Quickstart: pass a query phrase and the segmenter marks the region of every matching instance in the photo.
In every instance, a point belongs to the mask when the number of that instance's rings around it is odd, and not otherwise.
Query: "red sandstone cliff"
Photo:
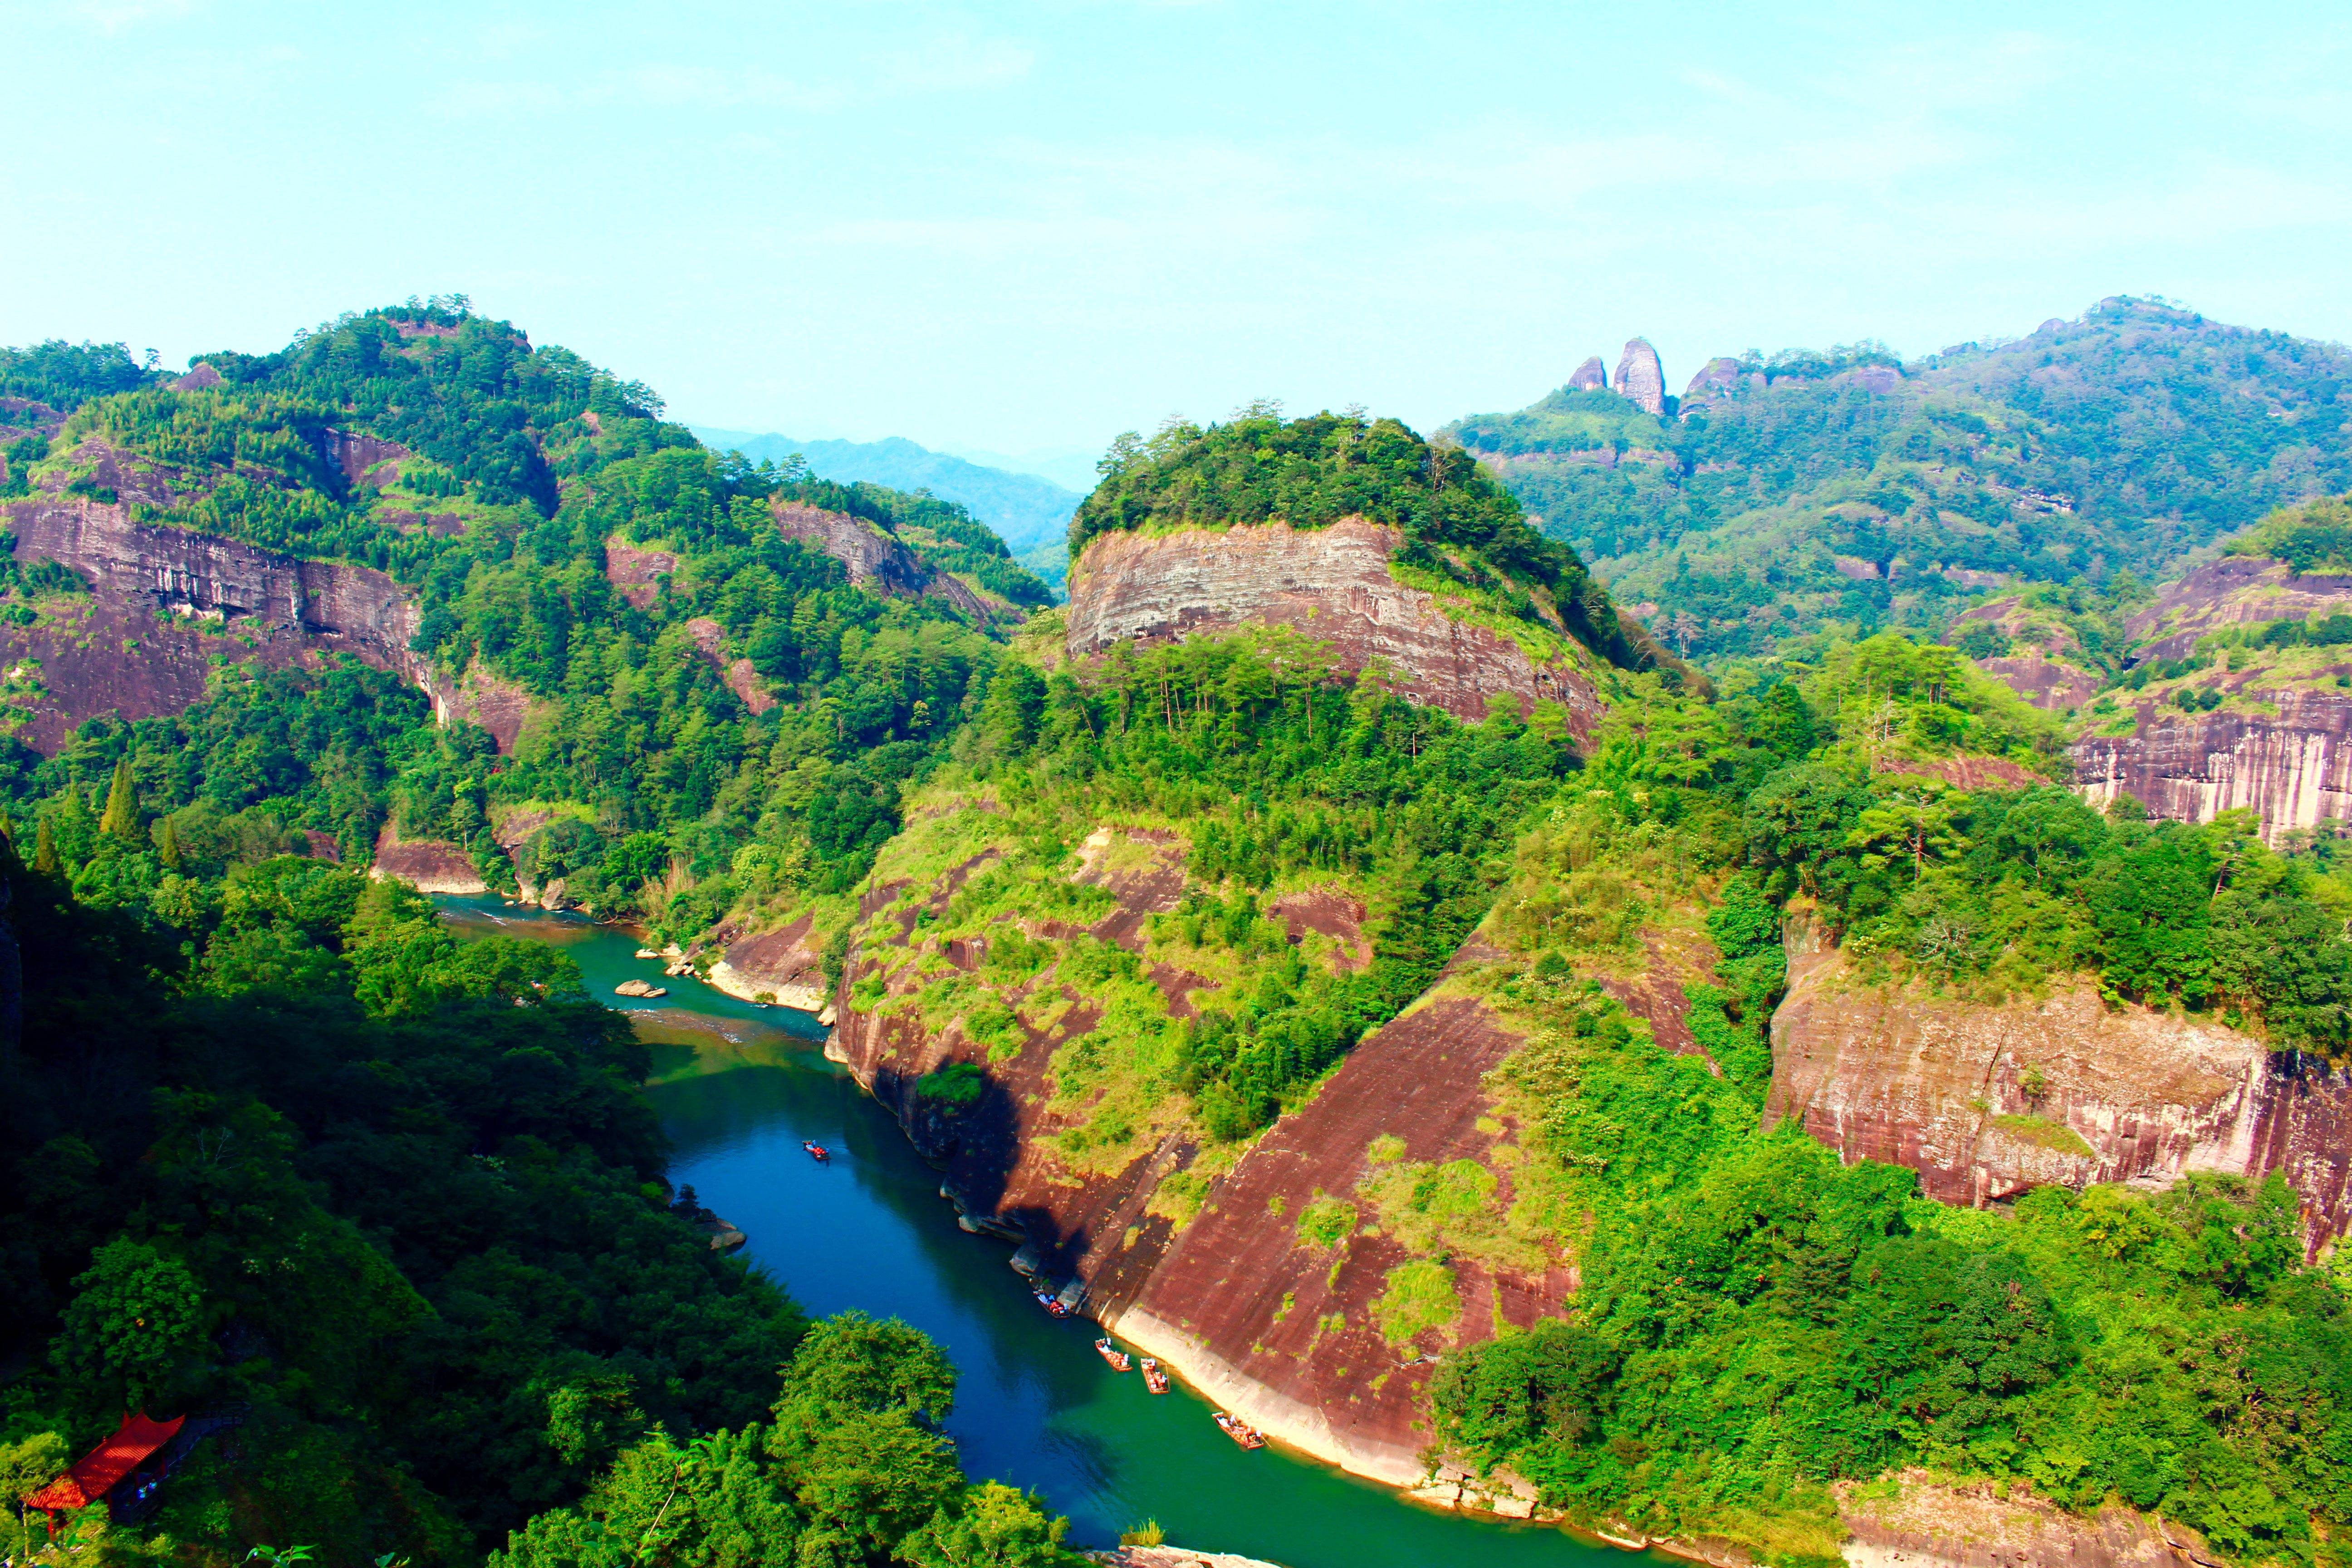
[[[1402,693],[1473,721],[1486,718],[1490,696],[1517,697],[1524,712],[1537,700],[1560,702],[1580,732],[1597,719],[1601,707],[1591,681],[1571,657],[1539,661],[1509,636],[1447,614],[1434,595],[1397,583],[1388,563],[1403,541],[1400,531],[1352,518],[1320,530],[1295,530],[1282,523],[1149,535],[1120,531],[1091,541],[1071,572],[1066,647],[1072,657],[1091,658],[1119,643],[1231,630],[1244,625],[1283,625],[1332,646],[1341,668],[1359,673],[1378,659],[1393,672]]]
[[[19,563],[54,560],[82,574],[93,589],[87,599],[58,599],[33,626],[0,626],[0,660],[39,682],[20,735],[38,750],[52,751],[85,718],[117,713],[129,720],[177,712],[202,696],[212,658],[218,656],[282,668],[327,652],[348,652],[373,665],[417,677],[417,665],[407,646],[415,627],[415,612],[404,590],[382,572],[343,563],[298,560],[218,537],[132,522],[125,507],[58,495],[42,495],[0,506],[0,524],[14,535]]]
[[[1297,1213],[1319,1194],[1354,1202],[1360,1183],[1374,1173],[1375,1143],[1385,1137],[1402,1141],[1379,1151],[1391,1159],[1440,1164],[1485,1157],[1496,1142],[1483,1078],[1521,1042],[1474,998],[1438,995],[1367,1037],[1307,1105],[1278,1121],[1213,1188],[1202,1213],[1176,1237],[1132,1301],[1103,1314],[1118,1335],[1180,1367],[1187,1380],[1271,1436],[1391,1485],[1412,1489],[1423,1481],[1422,1401],[1438,1355],[1456,1343],[1487,1338],[1506,1324],[1524,1328],[1563,1310],[1573,1279],[1565,1266],[1529,1277],[1457,1255],[1449,1265],[1461,1314],[1453,1331],[1428,1330],[1402,1346],[1388,1342],[1369,1311],[1391,1271],[1413,1255],[1375,1226],[1327,1250],[1307,1245],[1294,1228]]]
[[[2265,837],[2352,817],[2352,690],[2338,683],[2352,676],[2352,647],[2238,650],[2189,673],[2111,697],[2135,704],[2122,734],[2116,721],[2087,714],[2095,729],[2073,745],[2075,786],[2095,805],[2128,795],[2158,816],[2193,822],[2209,820],[2223,809],[2250,808],[2258,813]],[[2187,658],[2200,637],[2224,628],[2352,612],[2352,576],[2293,575],[2283,562],[2227,556],[2190,571],[2129,622],[2140,662]],[[2223,702],[2218,710],[2188,712],[2168,699],[2181,691]]]
[[[1875,1159],[1918,1170],[1924,1194],[1945,1203],[1982,1205],[2046,1184],[2075,1187],[2121,1181],[2160,1187],[2195,1171],[2259,1177],[2282,1171],[2303,1195],[2306,1243],[2315,1250],[2352,1223],[2352,1077],[2316,1059],[2271,1052],[2248,1035],[2134,1006],[2110,1009],[2084,984],[2059,990],[2045,1000],[1977,1005],[1860,979],[1843,953],[1822,945],[1806,921],[1790,923],[1790,989],[1772,1022],[1774,1076],[1764,1122],[1797,1116],[1809,1133],[1849,1160]]]

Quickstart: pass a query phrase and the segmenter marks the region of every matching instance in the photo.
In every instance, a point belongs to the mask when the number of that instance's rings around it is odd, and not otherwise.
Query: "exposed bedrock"
[[[971,973],[986,962],[986,940],[927,937],[921,910],[939,909],[994,857],[991,850],[950,871],[919,905],[898,906],[905,886],[877,888],[866,905],[897,925],[882,965],[860,939],[835,996],[844,1014],[829,1051],[896,1114],[971,1228],[1016,1242],[1018,1266],[1274,1437],[1364,1475],[1408,1488],[1423,1480],[1419,1403],[1436,1352],[1560,1309],[1572,1280],[1564,1267],[1530,1279],[1459,1255],[1448,1266],[1459,1312],[1453,1323],[1391,1344],[1370,1310],[1406,1254],[1395,1239],[1361,1231],[1324,1247],[1298,1236],[1300,1211],[1326,1194],[1371,1212],[1357,1186],[1371,1170],[1375,1140],[1402,1139],[1381,1152],[1397,1160],[1442,1162],[1485,1157],[1501,1136],[1482,1078],[1520,1042],[1474,999],[1438,994],[1365,1038],[1305,1106],[1282,1117],[1231,1170],[1178,1201],[1156,1201],[1168,1176],[1192,1168],[1200,1152],[1179,1124],[1112,1170],[1065,1153],[1060,1134],[1087,1121],[1088,1108],[1056,1109],[1050,1067],[1055,1048],[1100,1022],[1094,1005],[1076,999],[1046,1031],[1024,1024],[1018,1051],[982,1049],[953,1018],[927,1024],[908,994],[946,964]],[[1098,940],[1140,952],[1147,917],[1175,908],[1182,894],[1181,842],[1155,829],[1100,831],[1085,845],[1077,879],[1109,890],[1117,903],[1086,930]],[[1355,944],[1354,905],[1338,895],[1285,900],[1285,922]],[[958,1062],[982,1068],[979,1097],[952,1106],[919,1088],[928,1073]],[[782,969],[809,963],[805,932],[785,930],[769,939],[774,952],[730,950],[729,963],[766,960]],[[1148,972],[1179,1014],[1200,978],[1153,965]],[[861,978],[889,973],[884,994],[857,996]],[[914,950],[926,962],[887,968]]]
[[[1823,945],[1801,917],[1789,924],[1790,988],[1772,1022],[1774,1076],[1764,1124],[1797,1116],[1808,1132],[1849,1161],[1868,1157],[1916,1169],[1925,1194],[1946,1203],[1979,1205],[2017,1195],[2037,1185],[2126,1182],[2159,1188],[2193,1171],[2260,1177],[2282,1172],[2302,1194],[2305,1246],[2315,1251],[2347,1227],[2347,1173],[2352,1171],[2352,1078],[2315,1058],[2276,1052],[2241,1032],[2133,1006],[2108,1008],[2087,984],[2056,990],[2045,1000],[1979,1005],[1862,980],[1841,952]]]
[[[1603,361],[1597,355],[1589,357],[1571,375],[1567,384],[1570,389],[1581,391],[1593,390],[1605,390],[1609,384]]]
[[[788,538],[798,539],[843,562],[853,584],[880,592],[908,597],[935,596],[967,615],[983,618],[989,614],[983,602],[959,579],[936,570],[899,541],[863,518],[782,499],[771,501],[771,510],[780,531]]]
[[[2155,603],[2133,616],[2126,624],[2139,658],[2176,658],[2189,656],[2199,637],[2224,627],[2281,620],[2302,620],[2352,610],[2352,574],[2294,574],[2284,562],[2268,557],[2224,556],[2196,568],[2178,582],[2167,586]]]
[[[254,623],[239,628],[265,637],[280,629],[356,653],[373,664],[405,671],[414,664],[407,647],[417,620],[405,590],[383,573],[345,563],[299,560],[216,536],[132,522],[122,507],[43,496],[5,508],[6,527],[16,538],[16,557],[26,563],[48,558],[82,571],[96,585],[127,596],[143,595],[157,608],[207,613]]]
[[[179,713],[202,696],[213,660],[219,657],[280,668],[327,652],[349,652],[373,665],[417,678],[419,666],[408,648],[416,616],[404,590],[383,573],[346,564],[298,560],[215,536],[134,523],[124,508],[75,498],[39,496],[0,507],[0,523],[16,538],[15,558],[26,566],[49,559],[78,570],[92,585],[87,598],[57,597],[33,626],[0,626],[0,651],[16,702],[33,713],[16,734],[37,750],[52,753],[75,726],[92,717],[117,714],[129,720]]]
[[[1562,1310],[1574,1279],[1565,1266],[1528,1279],[1458,1254],[1450,1264],[1460,1315],[1450,1331],[1433,1329],[1401,1345],[1386,1340],[1369,1311],[1408,1254],[1392,1237],[1359,1232],[1334,1249],[1310,1246],[1296,1230],[1300,1209],[1322,1194],[1365,1205],[1357,1186],[1372,1170],[1370,1147],[1385,1135],[1402,1139],[1402,1159],[1439,1163],[1485,1156],[1496,1140],[1476,1124],[1493,1112],[1481,1079],[1521,1042],[1475,999],[1438,994],[1365,1038],[1308,1104],[1281,1119],[1213,1190],[1205,1207],[1174,1241],[1132,1301],[1105,1317],[1121,1337],[1171,1363],[1196,1386],[1266,1433],[1358,1473],[1402,1488],[1423,1481],[1422,1401],[1437,1353],[1512,1325],[1523,1328]]]
[[[379,834],[371,866],[371,876],[397,879],[412,883],[424,892],[459,895],[480,895],[488,890],[478,869],[459,845],[439,840],[403,841],[393,825],[387,824]]]
[[[1396,583],[1388,563],[1404,537],[1398,530],[1351,517],[1324,529],[1299,530],[1279,523],[1147,535],[1123,531],[1100,535],[1087,545],[1072,572],[1066,647],[1075,658],[1097,656],[1118,643],[1161,640],[1253,625],[1284,625],[1332,646],[1340,667],[1354,673],[1381,660],[1404,695],[1470,721],[1485,718],[1491,696],[1562,703],[1580,732],[1597,720],[1601,705],[1584,673],[1565,662],[1539,665],[1510,637],[1448,617],[1434,595]]]
[[[1660,360],[1654,347],[1645,339],[1638,338],[1626,342],[1616,372],[1615,384],[1618,392],[1653,416],[1664,413],[1664,378]]]
[[[852,1007],[850,998],[873,966],[858,955],[862,941],[845,967],[835,999],[843,1014],[829,1052],[898,1118],[917,1149],[943,1170],[942,1190],[974,1226],[1021,1242],[1025,1270],[1057,1287],[1083,1280],[1099,1314],[1104,1305],[1131,1299],[1168,1244],[1171,1222],[1144,1209],[1161,1176],[1190,1163],[1195,1150],[1178,1138],[1164,1140],[1120,1170],[1107,1173],[1073,1164],[1060,1152],[1057,1136],[1087,1118],[1055,1109],[1050,1065],[1055,1047],[1096,1026],[1099,1009],[1078,1000],[1048,1029],[1022,1025],[1018,1053],[979,1048],[953,1018],[929,1028],[919,1010],[898,1005],[926,977],[902,967],[871,1005]],[[1079,876],[1114,894],[1117,906],[1087,930],[1098,940],[1137,949],[1144,919],[1176,907],[1184,881],[1172,836],[1134,831],[1129,837],[1168,848],[1141,868]],[[966,973],[977,970],[987,956],[985,940],[940,942],[919,935],[919,910],[941,910],[970,877],[996,858],[992,849],[955,868],[931,889],[920,906],[898,910],[888,945],[897,958],[916,948]],[[927,1073],[959,1061],[983,1066],[985,1085],[978,1099],[952,1105],[927,1098],[917,1088]],[[870,918],[907,890],[894,883],[867,893],[860,913]],[[781,943],[773,963],[791,964],[788,943]],[[1181,976],[1155,974],[1167,989],[1178,988]]]
[[[2127,795],[2158,816],[2190,822],[2209,821],[2221,811],[2246,806],[2259,813],[2265,837],[2352,816],[2352,690],[2320,687],[2261,690],[2259,695],[2274,712],[2219,711],[2193,717],[2144,702],[2136,731],[2126,736],[2084,738],[2073,747],[2075,787],[2092,803],[2101,806]]]

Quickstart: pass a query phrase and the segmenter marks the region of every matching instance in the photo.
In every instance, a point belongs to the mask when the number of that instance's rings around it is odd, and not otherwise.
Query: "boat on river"
[[[1170,1384],[1169,1377],[1157,1360],[1149,1356],[1142,1358],[1141,1366],[1142,1376],[1150,1392],[1155,1394],[1163,1394],[1168,1392]]]
[[[1107,1336],[1095,1341],[1095,1349],[1116,1372],[1126,1373],[1132,1365],[1130,1355],[1116,1348]]]
[[[1052,1316],[1059,1318],[1067,1316],[1067,1309],[1057,1296],[1043,1288],[1033,1289],[1033,1295],[1041,1306]]]
[[[830,1152],[824,1146],[811,1141],[803,1140],[803,1148],[814,1160],[819,1163],[828,1163],[830,1159]]]
[[[1265,1438],[1253,1427],[1230,1413],[1220,1410],[1214,1413],[1213,1420],[1238,1445],[1246,1450],[1264,1447]]]

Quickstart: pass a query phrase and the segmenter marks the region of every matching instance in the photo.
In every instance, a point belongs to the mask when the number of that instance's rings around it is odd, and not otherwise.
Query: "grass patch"
[[[976,1064],[956,1063],[938,1068],[918,1079],[916,1089],[919,1098],[950,1107],[968,1107],[979,1099],[986,1087],[986,1075]]]
[[[1354,1230],[1358,1216],[1355,1206],[1342,1200],[1319,1196],[1301,1211],[1297,1226],[1297,1232],[1300,1245],[1318,1251],[1327,1251],[1340,1245]]]
[[[1371,1315],[1383,1336],[1391,1345],[1404,1346],[1429,1331],[1448,1331],[1460,1316],[1460,1306],[1451,1268],[1429,1259],[1412,1259],[1388,1271],[1383,1294],[1371,1304]]]
[[[1993,1125],[2006,1135],[2036,1147],[2057,1152],[2083,1157],[2094,1157],[2095,1152],[2081,1136],[2062,1123],[2036,1115],[1997,1115],[1992,1118]]]

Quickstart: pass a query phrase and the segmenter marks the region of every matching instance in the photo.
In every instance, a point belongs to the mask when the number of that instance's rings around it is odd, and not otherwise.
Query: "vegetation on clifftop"
[[[1864,1162],[1847,1168],[1791,1121],[1759,1134],[1772,1065],[1762,1032],[1780,988],[1782,900],[1808,901],[1880,981],[1937,990],[2028,990],[2090,972],[2115,995],[2191,1007],[2309,1049],[2342,1053],[2352,992],[2351,889],[2339,874],[2266,851],[2237,818],[2198,828],[2095,813],[2058,788],[1954,791],[1918,773],[1869,771],[1871,749],[1920,720],[1937,704],[1932,689],[1871,680],[1872,703],[1838,701],[1858,659],[1706,710],[1662,693],[1612,713],[1595,760],[1526,840],[1483,935],[1511,956],[1479,972],[1476,988],[1528,1042],[1491,1076],[1508,1212],[1458,1219],[1433,1259],[1507,1237],[1570,1253],[1581,1280],[1567,1315],[1450,1353],[1432,1387],[1438,1455],[1519,1476],[1574,1517],[1673,1535],[1727,1538],[1776,1564],[1836,1561],[1843,1533],[1829,1486],[1915,1465],[2092,1510],[2113,1498],[2186,1524],[2231,1561],[2341,1562],[2352,1447],[2352,1342],[2342,1281],[2303,1262],[2299,1200],[2285,1181],[2191,1177],[2163,1195],[2043,1188],[2005,1211],[1955,1210],[1917,1198],[1911,1171]],[[1670,1053],[1595,980],[1656,941],[1703,927],[1721,955],[1713,981],[1688,983],[1689,1027],[1708,1058]]]
[[[1068,529],[1073,564],[1091,540],[1108,531],[1285,522],[1296,528],[1321,528],[1352,516],[1401,529],[1407,540],[1399,564],[1458,579],[1475,590],[1499,589],[1514,613],[1532,622],[1556,621],[1606,660],[1631,668],[1654,664],[1656,651],[1621,623],[1606,591],[1574,552],[1529,527],[1515,500],[1456,447],[1428,443],[1395,419],[1324,413],[1287,421],[1272,405],[1250,405],[1227,422],[1202,426],[1173,421],[1147,441],[1130,432],[1120,437],[1102,462],[1103,480],[1078,508]]]

